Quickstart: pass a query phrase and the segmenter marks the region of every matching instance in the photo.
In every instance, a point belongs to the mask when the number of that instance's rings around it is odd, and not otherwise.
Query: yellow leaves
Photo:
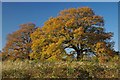
[[[98,16],[94,15],[93,17],[92,15],[93,19],[94,19],[98,20],[96,19],[102,19],[103,17],[102,16]]]
[[[69,27],[76,26],[76,24],[75,26],[76,21],[73,17],[72,19],[68,20],[65,25],[65,26],[69,28]]]
[[[55,55],[51,56],[51,57],[46,60],[48,61],[57,61],[58,59],[57,60],[57,55]]]
[[[46,21],[44,26],[42,27],[45,32],[46,30],[47,35],[48,34],[55,31],[58,31],[63,28],[61,27],[64,26],[64,22],[65,23],[63,18],[59,17],[55,17],[57,18],[48,19],[50,20]]]
[[[98,16],[94,15],[95,16],[92,16],[94,23],[104,23],[104,20],[102,16]]]
[[[97,42],[95,48],[95,49],[98,54],[101,53],[106,53],[106,43],[104,42]]]
[[[76,13],[76,9],[75,8],[71,8],[70,10],[69,8],[69,12],[72,14]]]
[[[74,8],[72,8],[63,10],[59,13],[61,17],[62,16],[65,17],[69,16],[70,17],[74,17],[78,15],[79,14],[81,16],[85,16],[83,15],[87,16],[85,15],[90,16],[94,15],[94,13],[92,9],[88,7],[81,7],[76,9]],[[86,13],[88,14],[85,14]]]
[[[55,37],[51,37],[54,43],[57,43],[59,38]]]
[[[79,28],[74,30],[74,35],[76,38],[82,36],[80,35],[84,34],[84,30],[83,27],[79,27]]]
[[[78,12],[82,15],[80,16],[93,16],[94,14],[93,10],[91,8],[87,7],[82,7],[78,8]]]
[[[80,28],[74,30],[74,33],[79,34],[83,34],[84,30],[82,27],[78,27]]]
[[[57,41],[59,42],[55,44],[60,44],[65,40],[64,36],[63,38],[61,38]]]
[[[107,47],[105,42],[98,42],[97,44],[96,42],[95,50],[98,56],[99,61],[102,63],[106,61],[108,58],[109,60],[110,55],[111,57],[113,53],[111,53],[111,50]]]
[[[55,51],[56,47],[55,49],[56,45],[53,43],[51,44],[50,44],[46,51],[49,55],[50,54]]]
[[[34,52],[33,52],[29,54],[30,59],[39,59],[41,57],[40,53]]]
[[[78,10],[88,11],[92,9],[90,8],[86,6],[87,7],[79,7]]]
[[[96,45],[97,48],[102,48],[106,47],[106,43],[104,42],[98,42]]]
[[[42,57],[47,57],[48,56],[49,58],[47,59],[50,60],[54,58],[54,59],[57,59],[57,56],[59,56],[61,52],[60,48],[59,48],[58,44],[55,43],[50,44],[46,49],[46,50],[44,50],[44,52],[42,52]],[[50,57],[49,57],[50,56]]]
[[[44,34],[41,29],[42,28],[37,28],[35,32],[30,35],[31,39],[33,40],[40,39],[38,38]]]
[[[39,41],[41,40],[38,39],[32,42],[33,43],[35,44],[32,44],[32,48],[36,48],[34,47],[39,46]]]
[[[113,56],[114,53],[113,52],[109,47],[107,47],[105,42],[98,42],[97,44],[96,42],[95,50],[96,52],[99,57],[100,62],[104,62],[106,60],[111,56]]]
[[[103,31],[103,29],[93,28],[92,24],[93,25],[96,25],[96,23],[103,23],[103,18],[100,16],[96,16],[91,8],[87,7],[83,7],[76,9],[74,8],[61,11],[59,16],[53,18],[53,17],[46,21],[43,27],[42,28],[38,28],[31,36],[33,43],[32,48],[33,52],[36,52],[41,53],[41,58],[45,58],[45,55],[48,59],[48,57],[53,58],[51,57],[55,58],[64,52],[62,44],[68,45],[70,44],[78,46],[77,44],[83,44],[83,47],[87,48],[91,48],[91,49],[96,51],[98,54],[105,53],[106,53],[107,48],[106,47],[106,43],[104,42],[97,42],[100,41],[105,40],[111,37],[107,34],[99,34],[99,31]],[[67,41],[69,42],[64,42]],[[95,43],[95,48],[94,46]]]

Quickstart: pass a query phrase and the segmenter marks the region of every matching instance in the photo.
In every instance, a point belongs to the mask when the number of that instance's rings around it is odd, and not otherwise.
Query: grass
[[[110,62],[102,64],[96,62],[84,61],[77,61],[69,62],[65,61],[55,62],[38,62],[26,60],[22,61],[17,60],[19,61],[4,61],[2,65],[2,78],[24,78],[28,79],[33,78],[90,78],[88,79],[95,78],[120,78],[120,68],[119,64],[113,63],[115,62]]]

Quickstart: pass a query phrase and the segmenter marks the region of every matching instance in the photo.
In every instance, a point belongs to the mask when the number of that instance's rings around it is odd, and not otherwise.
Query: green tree
[[[7,36],[7,42],[4,48],[3,47],[2,57],[3,55],[3,60],[8,58],[14,60],[18,58],[23,59],[24,59],[29,57],[29,53],[31,53],[32,52],[31,47],[31,41],[30,34],[34,32],[35,30],[35,24],[31,23],[28,23],[20,25],[20,29],[12,33]]]
[[[66,52],[65,49],[68,48],[72,48],[77,55],[77,59],[81,59],[85,53],[87,54],[89,53],[99,56],[97,53],[99,53],[96,48],[97,43],[101,42],[105,42],[105,49],[109,49],[111,50],[114,48],[111,46],[112,42],[110,42],[111,38],[113,34],[110,32],[105,32],[104,27],[104,21],[103,17],[96,15],[92,9],[88,7],[82,7],[80,8],[72,8],[65,10],[61,11],[57,17],[52,17],[48,20],[45,22],[43,27],[39,28],[31,35],[32,43],[32,49],[33,51],[31,55],[30,53],[31,58],[44,60],[45,59],[61,59],[62,56],[65,56]],[[104,54],[108,54],[107,52]]]

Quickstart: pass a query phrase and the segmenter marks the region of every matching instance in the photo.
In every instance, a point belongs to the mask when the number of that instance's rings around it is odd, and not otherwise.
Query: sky
[[[118,50],[118,3],[116,2],[70,2],[39,2],[35,3],[37,2],[3,2],[2,5],[2,48],[0,48],[0,50],[4,47],[6,43],[6,39],[7,35],[19,29],[19,25],[22,24],[26,23],[31,22],[35,23],[37,27],[45,24],[43,23],[51,17],[53,17],[57,16],[60,11],[65,9],[72,8],[84,7],[85,6],[89,7],[93,9],[96,15],[99,15],[104,17],[105,23],[105,28],[106,32],[113,32],[114,34],[113,41],[115,41],[115,50]]]
[[[57,2],[55,1],[60,2],[119,2],[119,0],[2,0],[2,2]]]

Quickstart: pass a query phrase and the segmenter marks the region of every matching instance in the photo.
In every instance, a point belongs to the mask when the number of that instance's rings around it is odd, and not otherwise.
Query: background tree
[[[31,41],[30,34],[34,32],[35,30],[35,24],[31,23],[28,23],[20,25],[20,29],[12,33],[7,36],[7,41],[6,45],[3,49],[2,55],[3,57],[3,59],[10,58],[8,59],[13,59],[13,60],[18,58],[23,59],[28,58],[29,54],[29,52],[30,54],[32,50],[31,49]]]
[[[80,8],[74,9],[76,8],[72,8],[65,10],[61,11],[58,16],[54,18],[52,17],[48,20],[47,20],[42,28],[38,28],[31,36],[33,42],[32,47],[33,52],[30,56],[32,57],[30,58],[48,59],[52,58],[59,59],[60,59],[61,55],[66,54],[65,48],[70,48],[74,49],[74,50],[77,55],[77,59],[83,58],[81,57],[85,54],[91,53],[97,56],[100,56],[96,53],[99,53],[97,49],[96,51],[96,45],[101,42],[105,43],[104,46],[107,46],[103,48],[106,50],[110,49],[112,52],[113,47],[112,48],[110,40],[113,34],[110,32],[105,32],[104,27],[104,22],[103,17],[96,15],[92,9],[88,7],[82,7]],[[109,55],[109,52],[106,52],[104,53]],[[112,54],[114,53],[110,53]]]

